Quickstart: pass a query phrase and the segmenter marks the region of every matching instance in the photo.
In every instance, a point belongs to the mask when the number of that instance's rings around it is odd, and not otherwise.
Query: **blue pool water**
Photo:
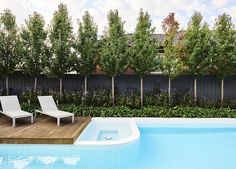
[[[151,126],[147,127],[139,127],[141,135],[140,140],[130,144],[124,145],[103,147],[105,146],[94,146],[58,145],[0,145],[0,169],[56,169],[236,169],[236,128],[215,128],[181,127],[172,127]]]

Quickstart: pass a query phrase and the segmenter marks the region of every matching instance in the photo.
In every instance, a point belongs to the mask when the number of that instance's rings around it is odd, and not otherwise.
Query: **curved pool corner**
[[[97,140],[81,140],[80,137],[75,141],[74,145],[94,146],[105,146],[118,145],[122,145],[132,143],[140,139],[140,132],[137,126],[135,121],[133,120],[123,122],[118,120],[111,121],[109,118],[109,120],[101,118],[96,118],[94,119],[93,119],[90,125],[96,125],[94,126],[101,124],[106,124],[108,128],[107,128],[108,130],[111,125],[114,126],[114,124],[121,126],[123,126],[125,125],[129,127],[128,129],[130,129],[130,133],[125,137],[120,139],[114,140],[99,141]],[[84,134],[84,132],[88,132],[90,131],[85,129],[82,134]],[[92,132],[91,134],[93,134]]]

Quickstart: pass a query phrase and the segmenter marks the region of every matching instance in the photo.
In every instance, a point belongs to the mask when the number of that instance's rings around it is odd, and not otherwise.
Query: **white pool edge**
[[[98,122],[100,122],[104,120],[113,122],[115,119],[116,123],[123,123],[133,120],[131,121],[135,121],[137,125],[142,125],[142,124],[146,125],[151,124],[149,125],[158,124],[167,124],[165,125],[174,124],[192,124],[201,125],[207,124],[211,125],[212,124],[226,125],[232,125],[236,127],[236,119],[234,118],[158,118],[146,117],[142,117],[128,118],[130,117],[118,118],[111,117],[105,118],[100,117],[99,117],[92,118]]]

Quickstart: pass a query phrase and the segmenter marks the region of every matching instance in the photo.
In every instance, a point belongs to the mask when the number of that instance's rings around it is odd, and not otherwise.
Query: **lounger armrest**
[[[35,118],[37,114],[38,113],[42,114],[43,112],[40,110],[35,110],[35,116],[34,114]]]
[[[75,113],[74,112],[70,112],[62,110],[58,110],[64,112],[71,113],[75,115]]]
[[[73,112],[68,112],[74,114],[74,116],[77,115]],[[91,117],[91,113],[89,113],[89,117]],[[60,110],[61,111],[67,112],[68,111]]]
[[[36,113],[42,113],[42,111],[40,110],[35,110]]]

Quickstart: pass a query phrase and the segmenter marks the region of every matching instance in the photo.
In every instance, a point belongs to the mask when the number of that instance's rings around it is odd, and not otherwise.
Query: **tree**
[[[185,31],[184,38],[184,45],[185,57],[183,60],[184,65],[187,67],[187,73],[188,73],[194,76],[194,101],[196,105],[197,97],[197,78],[198,76],[206,74],[212,66],[211,65],[211,60],[212,50],[211,50],[214,44],[212,37],[212,35],[206,22],[202,24],[202,20],[203,18],[200,12],[195,12],[191,18],[190,22],[188,24],[187,30]]]
[[[175,15],[174,13],[170,13],[163,21],[162,24],[162,28],[165,34],[164,43],[163,41],[164,50],[164,54],[161,58],[161,69],[164,75],[166,75],[168,78],[168,92],[169,104],[171,101],[171,80],[179,74],[181,67],[180,61],[178,57],[177,48],[177,35],[179,27],[179,25],[178,21],[175,20]]]
[[[98,49],[97,30],[97,26],[93,21],[93,19],[90,14],[86,11],[83,17],[83,24],[81,21],[79,24],[78,34],[76,46],[76,49],[80,56],[77,60],[76,63],[75,67],[76,71],[80,73],[81,75],[85,76],[84,92],[87,93],[87,77],[96,70],[96,57],[98,54]]]
[[[115,94],[114,91],[114,77],[122,73],[126,70],[128,62],[128,40],[126,34],[125,36],[124,23],[119,16],[118,11],[116,10],[112,11],[111,9],[108,14],[108,29],[104,37],[103,43],[101,51],[101,56],[100,61],[102,70],[108,74],[112,79],[112,100],[114,105]]]
[[[215,67],[214,73],[216,73],[218,77],[221,81],[221,103],[223,103],[224,95],[224,79],[228,76],[229,76],[233,73],[235,69],[234,67],[235,63],[236,49],[235,50],[236,42],[236,36],[234,28],[236,28],[235,27],[230,16],[225,13],[223,14],[218,16],[218,17],[215,22],[213,34],[213,36],[216,42],[215,55],[213,62],[214,60],[214,69]]]
[[[16,67],[18,62],[19,42],[19,38],[17,32],[17,28],[16,19],[9,9],[5,9],[2,14],[1,12],[0,19],[0,76],[5,77],[6,81],[6,94],[9,95],[9,75],[13,73],[14,73]]]
[[[54,12],[49,32],[49,37],[51,44],[51,50],[52,54],[49,58],[49,61],[46,70],[45,70],[48,76],[51,77],[60,79],[60,95],[62,95],[62,80],[64,76],[64,74],[70,71],[72,63],[72,59],[74,56],[74,54],[72,50],[73,40],[73,29],[71,21],[71,19],[68,15],[67,5],[61,4],[58,6],[58,10]]]
[[[45,22],[42,16],[38,13],[34,12],[32,16],[29,16],[29,18],[26,22],[26,26],[22,28],[21,34],[22,52],[23,55],[22,60],[22,68],[25,73],[30,75],[34,77],[34,91],[36,91],[37,87],[37,77],[42,72],[45,65],[46,51],[47,50],[45,42],[47,37],[47,33],[45,29],[44,28]]]
[[[130,64],[132,68],[140,77],[140,83],[141,103],[142,108],[143,106],[143,76],[153,71],[156,71],[159,65],[159,60],[157,56],[158,55],[158,51],[157,49],[158,45],[157,41],[153,36],[155,28],[152,28],[151,25],[150,15],[146,12],[145,12],[141,9],[139,14],[138,21],[138,22],[136,26],[135,31],[132,38],[133,39],[133,43],[130,49],[131,58],[130,59]]]

